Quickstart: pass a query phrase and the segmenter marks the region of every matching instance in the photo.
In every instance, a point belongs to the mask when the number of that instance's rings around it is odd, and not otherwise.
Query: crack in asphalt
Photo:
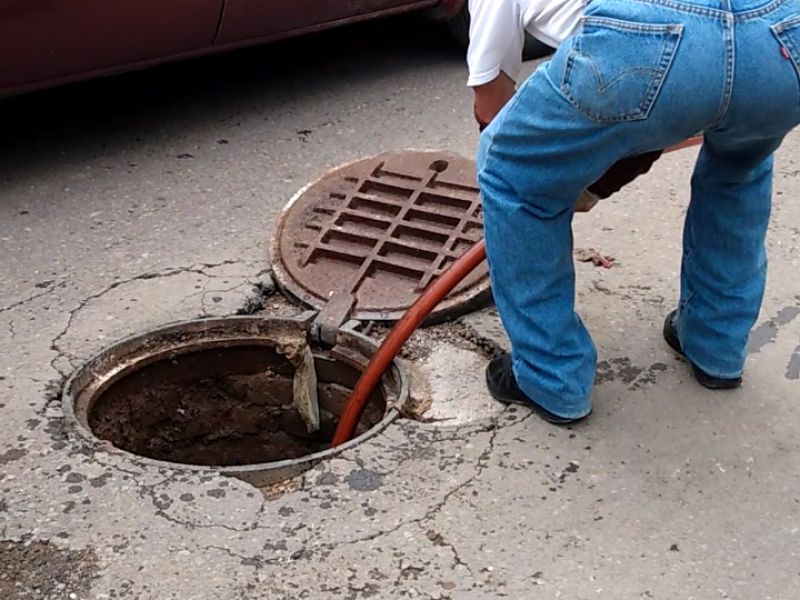
[[[476,462],[474,474],[467,478],[467,480],[455,486],[444,495],[442,499],[427,509],[421,517],[401,521],[391,528],[375,532],[369,535],[330,544],[325,544],[319,547],[330,550],[342,546],[356,545],[374,540],[397,532],[405,527],[416,525],[422,528],[424,523],[430,520],[445,507],[451,498],[475,482],[483,473],[493,452],[497,435],[505,428],[494,422],[471,434],[491,432],[486,448],[481,454]],[[518,424],[530,417],[527,416],[513,424]],[[466,439],[464,438],[452,438],[456,439]],[[465,565],[469,569],[468,565]]]
[[[474,577],[474,570],[461,556],[456,545],[428,525],[452,499],[477,481],[488,467],[499,432],[509,426],[518,424],[527,419],[529,415],[503,426],[494,417],[489,424],[469,430],[464,429],[451,433],[436,431],[426,432],[433,438],[417,449],[429,448],[442,443],[469,439],[484,433],[490,433],[486,446],[474,463],[474,472],[461,483],[448,490],[439,501],[427,507],[422,515],[416,518],[403,520],[392,527],[356,538],[322,545],[315,548],[299,551],[296,558],[307,558],[320,550],[333,550],[340,547],[364,544],[392,534],[408,527],[419,527],[431,544],[447,548],[453,557],[452,568],[463,567]],[[205,524],[168,514],[172,502],[159,497],[157,488],[175,482],[175,476],[171,475],[151,484],[144,484],[140,478],[141,474],[106,462],[108,468],[128,475],[137,487],[139,497],[149,499],[155,510],[154,515],[175,525],[191,530],[200,529],[217,529],[237,533],[245,533],[271,529],[260,524],[266,512],[267,499],[263,499],[251,523],[242,528],[218,523]],[[124,285],[138,281],[172,277],[187,273],[198,273],[210,278],[220,278],[207,270],[241,262],[236,260],[227,260],[219,263],[206,263],[146,273],[127,279],[116,281],[99,291],[84,298],[69,313],[66,324],[59,334],[53,338],[50,348],[57,356],[50,362],[54,370],[64,377],[56,362],[63,357],[75,359],[61,347],[61,342],[70,330],[78,313],[93,301]],[[228,548],[217,546],[207,546],[207,550],[216,550],[240,561],[243,566],[250,566],[257,570],[265,566],[287,561],[285,557],[246,556]],[[463,338],[475,343],[490,355],[500,350],[487,339],[478,339],[473,329]],[[51,288],[30,298],[0,310],[2,312],[17,307],[54,291],[55,287]],[[396,467],[381,474],[390,476],[413,457],[407,456],[400,460]],[[193,295],[204,297],[208,292],[206,283],[203,290]],[[363,462],[356,458],[347,460],[363,468]],[[234,291],[242,286],[238,285],[217,293]],[[303,490],[306,494],[313,491],[304,485]],[[53,398],[48,401],[48,406],[58,400]]]
[[[55,291],[59,287],[64,287],[65,282],[59,285],[54,282],[52,282],[42,291],[4,307],[0,307],[0,314],[13,310],[33,301],[48,295]]]
[[[422,523],[418,523],[419,529],[424,533],[426,537],[433,545],[447,548],[453,554],[453,563],[450,567],[454,569],[460,566],[466,569],[471,576],[476,576],[471,566],[461,558],[459,553],[455,545],[447,540],[444,535],[432,529],[427,529],[423,527]]]
[[[430,441],[426,447],[446,441],[464,440],[481,433],[491,433],[484,449],[475,464],[474,473],[463,482],[453,487],[437,502],[425,510],[424,514],[416,518],[403,520],[392,527],[355,538],[320,544],[312,548],[306,547],[296,552],[288,559],[284,557],[266,558],[261,555],[247,556],[237,554],[229,549],[218,547],[214,548],[242,561],[243,565],[258,568],[266,565],[285,563],[289,560],[309,559],[316,553],[333,551],[339,548],[364,544],[392,534],[409,527],[417,527],[424,533],[431,544],[449,549],[453,556],[452,568],[463,567],[474,577],[475,572],[467,562],[462,559],[456,545],[446,540],[443,535],[426,525],[431,520],[444,508],[451,499],[474,483],[484,472],[494,451],[497,437],[502,430],[525,421],[531,416],[527,415],[506,426],[501,426],[496,419],[480,428],[469,432],[466,437],[457,433],[451,436]],[[240,533],[259,529],[266,530],[270,528],[256,525],[266,511],[266,501],[264,501],[250,528],[240,529],[222,525],[195,526],[202,528],[220,528]],[[158,515],[174,523],[190,527],[194,525],[165,514]],[[305,486],[299,492],[309,494],[312,490]],[[152,490],[147,490],[154,502],[158,501]],[[359,461],[347,458],[347,462],[362,465]],[[393,470],[384,474],[390,474]]]
[[[245,262],[241,260],[229,260],[216,263],[199,263],[184,267],[169,268],[159,271],[146,273],[130,278],[115,281],[98,292],[90,295],[81,300],[76,308],[70,310],[66,325],[52,340],[50,350],[57,354],[50,362],[51,367],[63,377],[67,375],[56,364],[60,358],[65,358],[72,364],[77,358],[59,346],[61,341],[69,331],[77,314],[91,302],[100,298],[112,291],[124,285],[138,281],[142,281],[172,277],[186,273],[198,273],[210,278],[218,278],[222,276],[207,273],[206,270]],[[48,291],[28,299],[26,302],[51,292],[56,288],[54,286]],[[25,302],[22,302],[11,306],[14,307]]]
[[[328,545],[326,549],[332,549],[342,545],[357,545],[361,543],[372,541],[381,537],[395,533],[407,526],[416,525],[426,536],[432,544],[448,548],[453,554],[453,568],[460,566],[467,569],[471,576],[475,576],[475,572],[469,564],[462,559],[455,544],[446,540],[443,535],[425,526],[426,522],[432,520],[448,503],[455,496],[476,482],[488,467],[489,460],[494,452],[497,437],[503,429],[518,425],[530,419],[534,415],[530,413],[508,425],[500,426],[498,418],[492,419],[491,423],[478,430],[472,432],[466,437],[471,437],[479,433],[491,432],[487,445],[476,462],[474,474],[465,481],[451,489],[421,517],[404,521],[389,529],[374,533],[364,537]],[[444,441],[452,441],[467,439],[462,436],[455,436],[431,441],[429,446]]]
[[[167,511],[173,502],[163,500],[156,495],[156,488],[165,484],[175,482],[175,474],[149,485],[141,483],[135,475],[129,473],[132,479],[137,486],[140,499],[149,498],[155,510],[155,516],[163,519],[170,523],[192,530],[201,529],[220,529],[236,533],[246,533],[261,529],[265,531],[269,528],[260,526],[260,521],[265,509],[266,499],[262,500],[260,507],[251,523],[245,527],[235,527],[219,523],[201,524],[189,519],[183,519],[170,515]]]
[[[486,469],[494,450],[497,437],[502,429],[495,421],[494,426],[490,429],[491,433],[486,447],[479,457],[476,466],[474,475],[461,484],[452,489],[435,505],[430,509],[423,518],[417,521],[417,525],[424,530],[423,523],[431,520],[445,507],[449,500],[478,480]],[[467,569],[470,574],[474,576],[474,572],[470,566],[460,558],[459,552],[453,543],[447,541],[441,534],[434,532],[438,537],[431,538],[431,530],[427,530],[426,535],[432,543],[441,545],[450,549],[454,557],[453,567],[462,566]]]
[[[241,302],[242,306],[246,306],[248,299],[247,294],[239,288],[247,287],[247,283],[241,283],[243,284],[220,290],[214,290],[204,291],[201,298],[201,306],[204,314],[212,314],[211,308],[215,303],[213,299],[214,295],[218,295],[235,293],[241,296]],[[211,295],[211,300],[206,299]]]
[[[256,287],[252,284],[245,280],[240,283],[227,288],[212,290],[208,290],[208,286],[210,285],[212,279],[221,277],[202,273],[210,279],[204,283],[201,290],[184,297],[184,300],[188,300],[200,297],[203,310],[205,310],[206,296],[210,294],[224,294],[234,292],[238,292],[245,300],[245,293],[240,290],[240,288],[249,288]]]
[[[353,539],[321,544],[313,548],[304,547],[287,558],[283,557],[267,558],[260,555],[248,557],[220,547],[211,547],[240,560],[242,565],[253,567],[257,570],[263,566],[285,563],[290,560],[311,559],[315,553],[333,551],[343,547],[365,544],[398,532],[405,528],[412,527],[418,528],[432,545],[447,548],[452,555],[451,569],[464,568],[474,578],[475,570],[461,556],[455,544],[447,540],[443,535],[427,525],[447,504],[455,496],[475,482],[483,474],[494,451],[497,436],[503,428],[493,422],[477,432],[470,434],[492,432],[485,448],[476,461],[474,473],[467,480],[448,491],[441,500],[428,508],[422,516],[402,521],[390,528]],[[527,416],[516,423],[527,420]],[[458,438],[448,438],[453,440]]]
[[[209,545],[204,548],[207,551],[215,550],[223,553],[234,559],[239,559],[241,566],[248,566],[254,568],[256,571],[268,564],[274,564],[278,559],[265,559],[258,555],[249,557],[241,554],[239,554],[228,548],[213,545]]]

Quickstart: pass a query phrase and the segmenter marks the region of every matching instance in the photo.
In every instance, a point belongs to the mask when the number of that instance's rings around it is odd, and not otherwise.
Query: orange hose
[[[666,149],[663,153],[668,153],[701,144],[703,140],[703,136],[697,136],[688,139],[678,144],[672,146]]]
[[[424,291],[392,329],[371,359],[351,395],[337,426],[332,442],[333,448],[350,440],[354,434],[364,409],[369,398],[402,346],[430,313],[452,290],[460,282],[486,258],[485,243],[481,240],[475,244],[457,260],[431,285]],[[695,137],[666,149],[665,154],[702,143],[702,137]]]
[[[373,391],[403,345],[429,314],[452,290],[459,283],[485,259],[486,255],[484,241],[480,240],[457,260],[431,285],[420,296],[397,322],[370,361],[366,369],[361,376],[350,398],[336,429],[332,442],[332,448],[350,440],[355,431],[367,401]]]

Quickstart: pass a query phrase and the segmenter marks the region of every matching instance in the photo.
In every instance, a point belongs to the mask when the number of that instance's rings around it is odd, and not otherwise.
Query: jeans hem
[[[520,389],[528,398],[533,403],[556,416],[565,419],[580,419],[589,415],[592,411],[592,404],[590,400],[574,402],[568,402],[569,405],[574,406],[577,404],[586,405],[584,410],[560,411],[553,408],[565,404],[564,399],[550,394],[546,394],[523,388],[517,373],[516,359],[512,364],[514,376]]]
[[[705,374],[715,379],[730,380],[741,378],[744,370],[743,368],[732,372],[723,372],[706,369],[702,364],[698,363],[687,356],[692,365],[703,372]]]
[[[575,420],[583,418],[589,415],[592,411],[592,404],[588,402],[586,409],[581,411],[571,411],[565,412],[553,409],[553,407],[563,403],[560,399],[553,397],[543,396],[540,394],[536,394],[532,396],[529,395],[526,393],[536,405],[558,417],[565,419]]]

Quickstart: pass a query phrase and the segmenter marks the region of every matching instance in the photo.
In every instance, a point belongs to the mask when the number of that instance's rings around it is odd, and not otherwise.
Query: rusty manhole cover
[[[272,269],[277,283],[286,294],[307,306],[320,310],[336,294],[346,290],[355,296],[356,304],[351,317],[358,320],[393,321],[399,319],[425,289],[475,243],[482,239],[483,225],[479,191],[474,160],[438,152],[409,151],[382,154],[335,169],[299,192],[284,209],[272,242]],[[474,310],[491,297],[488,267],[484,262],[458,285],[430,316],[427,324]]]

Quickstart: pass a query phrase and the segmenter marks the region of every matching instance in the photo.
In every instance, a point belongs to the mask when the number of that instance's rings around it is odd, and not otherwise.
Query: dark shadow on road
[[[410,15],[346,27],[253,48],[72,85],[0,101],[0,184],[32,178],[66,160],[72,162],[93,156],[113,154],[134,143],[181,134],[203,125],[255,114],[268,115],[271,108],[368,83],[371,78],[385,77],[387,72],[406,73],[426,64],[464,64],[464,55],[441,26],[422,23],[417,16]]]

